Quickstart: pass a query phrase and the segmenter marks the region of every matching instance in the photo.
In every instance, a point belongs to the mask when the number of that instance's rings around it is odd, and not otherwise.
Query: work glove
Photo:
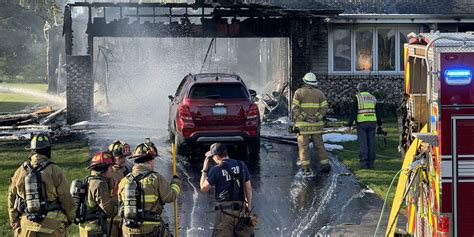
[[[20,221],[19,220],[17,221],[11,222],[10,224],[13,230],[15,230],[20,227]]]
[[[174,175],[172,180],[171,183],[172,184],[176,184],[180,187],[181,187],[181,183],[180,178],[176,175]]]

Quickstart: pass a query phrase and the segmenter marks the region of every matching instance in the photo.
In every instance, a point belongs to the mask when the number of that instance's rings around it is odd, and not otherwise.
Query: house
[[[296,8],[341,9],[345,12],[334,17],[326,17],[324,21],[313,24],[308,31],[305,39],[307,44],[302,48],[301,57],[306,57],[306,64],[302,67],[317,74],[322,83],[321,87],[327,94],[332,112],[339,115],[347,114],[348,107],[352,101],[357,83],[362,82],[367,82],[372,93],[376,95],[383,104],[385,115],[393,115],[400,103],[403,93],[403,83],[404,63],[403,46],[407,41],[407,34],[411,32],[417,33],[434,31],[447,32],[457,32],[474,31],[474,1],[470,0],[321,0],[317,1],[275,1],[271,3]],[[292,84],[299,83],[299,78],[294,76]],[[292,75],[304,75],[303,71]],[[297,68],[293,62],[293,71]]]

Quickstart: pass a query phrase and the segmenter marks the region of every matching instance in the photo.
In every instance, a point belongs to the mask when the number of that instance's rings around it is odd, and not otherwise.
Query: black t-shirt
[[[236,160],[230,159],[223,160],[221,165],[217,165],[212,167],[209,171],[207,179],[209,184],[216,187],[215,193],[215,197],[218,202],[227,201],[244,201],[239,198],[239,192],[231,191],[233,179],[223,167],[225,165],[227,169],[239,176],[240,183],[243,176],[243,183],[239,184],[243,187],[244,183],[250,180],[250,175],[247,166],[242,162]],[[238,189],[234,186],[234,190]],[[241,192],[244,189],[240,188]],[[240,162],[240,167],[238,166]],[[232,197],[230,196],[232,192]]]

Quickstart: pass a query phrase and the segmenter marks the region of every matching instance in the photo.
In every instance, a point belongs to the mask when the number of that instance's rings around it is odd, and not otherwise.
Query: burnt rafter
[[[89,9],[87,33],[89,37],[227,37],[291,37],[293,22],[305,22],[309,19],[319,19],[340,14],[341,10],[321,9],[289,9],[277,6],[250,4],[218,5],[203,4],[167,3],[93,3],[81,2],[68,5],[69,8],[84,7],[91,9],[102,9],[103,16],[92,17]],[[108,20],[106,12],[113,8],[118,9],[120,15]],[[65,19],[70,19],[70,12],[65,12]],[[65,25],[65,32],[70,32],[69,25]],[[135,13],[130,13],[130,9],[134,9]],[[124,14],[124,9],[129,10]]]

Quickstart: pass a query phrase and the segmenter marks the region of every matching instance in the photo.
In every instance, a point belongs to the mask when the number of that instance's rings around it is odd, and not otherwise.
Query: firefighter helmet
[[[30,146],[28,146],[25,148],[31,150],[35,150],[51,147],[51,143],[50,138],[45,134],[41,133],[33,136],[30,143]]]
[[[156,147],[153,145],[148,145],[144,143],[140,144],[135,148],[135,149],[131,158],[132,158],[136,161],[134,162],[145,162],[154,158],[157,156],[158,156]]]
[[[303,80],[305,83],[313,86],[317,86],[318,84],[317,79],[315,74],[311,72],[304,74]]]
[[[97,152],[91,160],[89,165],[88,168],[93,168],[99,166],[108,166],[114,164],[114,162],[112,154],[109,152]]]
[[[129,144],[119,140],[116,140],[108,146],[108,151],[110,151],[114,157],[121,156],[129,156],[131,155],[130,146]]]

